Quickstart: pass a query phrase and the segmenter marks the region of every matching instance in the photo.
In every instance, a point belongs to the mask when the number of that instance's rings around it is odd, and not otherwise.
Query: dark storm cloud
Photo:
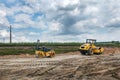
[[[111,27],[112,28],[118,28],[116,29],[120,28],[120,22],[116,22],[114,23],[110,23],[107,25],[105,26],[109,28]]]
[[[0,30],[9,29],[9,24],[8,26],[4,24],[0,24]]]
[[[65,35],[72,34],[73,35],[82,34],[85,33],[79,30],[81,29],[78,30],[74,27],[76,26],[73,26],[76,22],[81,21],[86,19],[86,17],[81,16],[75,17],[77,16],[73,16],[68,14],[69,15],[65,15],[62,20],[61,18],[59,21],[62,25],[63,23],[63,27],[61,29],[60,35]]]
[[[61,28],[60,33],[59,31],[59,35],[70,35],[68,34],[74,35],[78,35],[87,33],[91,33],[91,30],[95,30],[96,32],[100,30],[98,29],[102,27],[101,26],[107,23],[109,23],[103,27],[105,28],[110,27],[116,28],[119,28],[120,27],[120,23],[115,23],[117,22],[113,23],[109,22],[112,18],[113,20],[115,15],[116,17],[116,13],[114,13],[114,10],[119,10],[118,7],[118,5],[114,5],[116,4],[114,2],[111,6],[112,1],[108,2],[109,3],[104,4],[104,2],[107,2],[103,0],[103,2],[101,1],[102,2],[96,1],[91,1],[85,0],[87,1],[81,0],[80,1],[80,3],[75,5],[68,5],[64,7],[59,6],[58,8],[57,6],[57,12],[59,13],[55,14],[56,16],[56,21],[57,21],[63,25]],[[80,26],[76,26],[79,27],[79,31],[77,27],[77,30],[75,25],[78,21],[79,23],[81,20],[81,23],[86,30],[85,31],[81,30],[81,25]],[[72,15],[71,12],[75,10],[76,9],[77,9],[81,12],[80,13],[76,15]],[[91,23],[93,22],[89,19],[93,19],[94,18],[99,22],[95,23]],[[98,8],[99,10],[99,12],[98,13],[94,11],[94,8]],[[88,20],[90,21],[87,23],[82,23],[82,21],[85,21]],[[86,11],[87,7],[89,11],[92,11],[89,13],[90,12],[86,12]],[[61,14],[61,15],[57,16],[57,14]],[[92,6],[93,8],[93,9],[91,8]],[[62,11],[62,14],[60,12]],[[72,13],[74,14],[74,12]]]
[[[83,21],[91,18],[93,17],[85,14],[84,15],[85,9],[87,6],[84,4],[77,4],[73,6],[69,5],[65,7],[59,7],[61,6],[57,7],[57,12],[59,13],[56,14],[56,18],[53,18],[57,20],[55,21],[57,21],[63,25],[61,28],[60,33],[59,31],[59,35],[70,35],[68,34],[73,35],[77,35],[87,33],[89,33],[85,31],[81,31],[80,27],[79,30],[75,28],[76,27],[72,25],[74,25],[79,21]],[[76,15],[72,15],[74,14],[74,10],[77,9],[79,9],[77,10],[81,12],[80,13]],[[62,10],[62,15],[61,13]]]
[[[76,7],[76,5],[69,5],[65,7],[58,5],[57,8],[58,10],[69,11],[74,10]]]

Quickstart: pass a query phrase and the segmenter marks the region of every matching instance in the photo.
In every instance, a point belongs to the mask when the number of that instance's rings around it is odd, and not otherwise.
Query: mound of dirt
[[[119,54],[120,52],[120,48],[118,47],[104,47],[104,55],[108,55],[115,54]]]

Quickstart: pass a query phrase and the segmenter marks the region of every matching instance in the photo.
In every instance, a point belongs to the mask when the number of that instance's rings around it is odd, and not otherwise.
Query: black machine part
[[[40,40],[37,40],[36,50],[39,50],[39,46]]]
[[[44,46],[40,47],[39,43],[40,45],[40,40],[37,40],[36,50],[40,50],[46,52],[50,51],[51,49],[52,48],[48,48]]]

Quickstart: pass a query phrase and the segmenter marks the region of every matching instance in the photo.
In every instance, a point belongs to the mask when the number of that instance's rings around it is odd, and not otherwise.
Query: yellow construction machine
[[[50,58],[55,56],[55,51],[53,49],[47,48],[44,46],[40,47],[39,45],[39,41],[38,39],[35,52],[35,56],[36,58],[49,57]]]
[[[79,50],[81,53],[81,54],[85,55],[98,54],[102,54],[104,50],[105,49],[101,47],[97,47],[95,46],[96,40],[97,39],[86,39],[86,43],[80,46]]]

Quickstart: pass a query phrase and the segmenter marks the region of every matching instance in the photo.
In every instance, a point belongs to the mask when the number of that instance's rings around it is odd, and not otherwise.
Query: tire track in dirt
[[[70,55],[66,56],[62,55],[61,56],[57,56],[53,58],[17,58],[19,59],[15,58],[16,59],[12,58],[14,59],[0,59],[0,68],[3,69],[21,69],[36,68],[40,67],[55,66],[56,65],[61,61],[66,59],[75,58],[79,57],[81,55]]]

